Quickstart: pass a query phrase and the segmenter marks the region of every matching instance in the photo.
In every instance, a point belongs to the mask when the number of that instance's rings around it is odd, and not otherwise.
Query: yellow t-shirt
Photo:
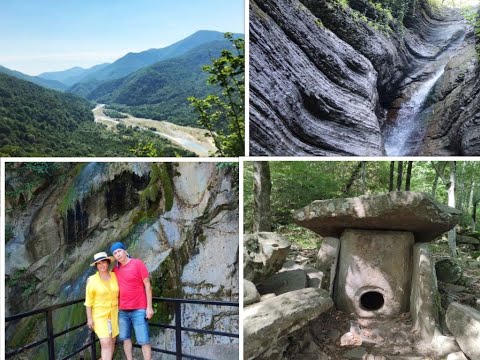
[[[102,280],[97,271],[97,273],[89,277],[87,281],[86,292],[86,299],[84,305],[92,308],[92,316],[94,323],[94,330],[99,338],[115,337],[119,334],[118,317],[118,301],[119,289],[116,277],[114,273],[110,271],[110,280],[107,282]],[[109,319],[111,324],[109,327]]]

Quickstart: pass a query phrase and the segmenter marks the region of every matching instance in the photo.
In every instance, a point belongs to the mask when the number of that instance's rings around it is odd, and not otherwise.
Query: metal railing
[[[9,352],[6,352],[5,359],[10,358],[23,352],[43,344],[47,342],[48,348],[48,358],[53,360],[56,359],[55,346],[55,338],[62,336],[70,332],[85,326],[86,322],[83,323],[60,332],[54,335],[53,318],[53,311],[69,306],[84,302],[84,299],[80,299],[52,306],[23,313],[8,317],[6,317],[5,322],[7,323],[12,321],[19,320],[39,314],[45,314],[46,326],[46,337],[40,340],[28,344]],[[90,336],[90,342],[86,344],[72,353],[61,359],[63,360],[67,360],[91,346],[91,353],[92,359],[96,359],[96,348],[95,343],[99,340],[96,340],[93,331]]]
[[[238,334],[224,332],[212,330],[208,330],[186,327],[182,326],[182,304],[212,305],[216,306],[239,307],[239,303],[235,302],[213,301],[195,300],[153,297],[153,302],[165,302],[174,304],[175,314],[175,325],[160,323],[149,323],[149,326],[175,330],[175,347],[176,351],[173,351],[152,347],[152,351],[176,356],[177,360],[185,358],[189,359],[208,360],[209,359],[183,353],[182,348],[182,332],[190,332],[235,338],[239,338]],[[77,329],[87,326],[85,322],[67,329],[55,334],[53,323],[53,311],[62,308],[84,302],[84,298],[40,309],[11,316],[5,318],[6,323],[13,321],[19,320],[39,314],[45,314],[46,326],[46,337],[42,339],[28,344],[14,350],[5,353],[5,360],[25,351],[46,343],[48,347],[48,360],[56,360],[55,339]],[[91,358],[95,360],[97,355],[96,344],[99,340],[95,338],[94,332],[90,332],[90,341],[66,356],[61,358],[61,360],[67,360],[90,347]],[[140,345],[135,344],[134,347],[141,348]]]

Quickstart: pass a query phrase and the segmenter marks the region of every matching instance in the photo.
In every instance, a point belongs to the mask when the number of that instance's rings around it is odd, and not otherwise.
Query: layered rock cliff
[[[471,156],[480,154],[480,68],[479,57],[474,45],[480,41],[474,37],[473,28],[466,36],[465,45],[449,62],[445,68],[445,74],[436,86],[432,98],[431,114],[425,140],[424,155],[462,155]]]
[[[61,163],[10,164],[6,171],[7,216],[6,271],[6,314],[9,315],[84,297],[86,278],[95,271],[89,265],[95,253],[108,250],[113,241],[122,241],[127,244],[129,253],[145,262],[150,273],[154,296],[233,301],[238,301],[238,196],[236,188],[238,182],[235,166],[211,163],[89,163],[83,164]],[[238,309],[199,306],[184,309],[183,326],[238,332]],[[33,319],[16,324],[7,324],[7,346],[16,348],[44,330],[44,325]],[[232,343],[229,338],[185,335],[183,345],[188,349]],[[152,331],[153,344],[161,348],[175,349],[174,338],[159,331]],[[57,318],[69,323],[84,316],[85,307],[81,304],[69,313],[56,314]],[[173,307],[158,305],[155,318],[167,322],[173,319]],[[66,340],[64,356],[86,338],[86,328],[78,338]]]
[[[250,155],[385,155],[384,129],[400,104],[413,93],[414,89],[435,71],[452,51],[464,47],[462,41],[468,28],[457,11],[431,7],[427,1],[404,1],[409,10],[402,13],[403,19],[395,18],[390,11],[376,2],[365,0],[291,0],[252,0],[250,4]],[[459,116],[459,129],[471,122],[468,116]],[[449,111],[459,108],[458,104],[452,104]],[[454,141],[462,142],[457,136]]]

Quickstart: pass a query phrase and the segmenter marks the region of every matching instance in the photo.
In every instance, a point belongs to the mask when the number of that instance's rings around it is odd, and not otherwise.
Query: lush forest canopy
[[[374,194],[385,193],[389,191],[390,168],[391,161],[366,161],[362,167],[362,162],[349,162],[325,161],[311,162],[291,161],[287,162],[279,161],[269,162],[270,168],[272,188],[271,193],[271,206],[273,231],[289,233],[295,226],[290,216],[292,211],[303,207],[315,200],[335,198],[353,197],[365,194]],[[447,204],[447,194],[450,166],[450,162],[414,161],[412,165],[411,191],[425,192],[433,195],[440,203]],[[462,226],[470,226],[472,222],[472,216],[473,202],[480,198],[480,162],[456,161],[456,208],[463,210]],[[244,169],[244,232],[251,232],[253,224],[253,163],[246,161]],[[438,177],[435,167],[442,172],[444,178]],[[405,178],[402,184],[402,190],[405,186]],[[397,172],[397,162],[395,162],[395,172]]]
[[[95,124],[91,110],[93,106],[90,102],[75,95],[62,93],[46,89],[29,82],[6,75],[0,73],[0,156],[6,157],[13,156],[134,156],[134,151],[144,143],[148,143],[155,148],[158,156],[192,156],[193,154],[170,144],[167,140],[162,139],[150,132],[129,128],[118,128],[116,132],[107,131],[104,125]]]

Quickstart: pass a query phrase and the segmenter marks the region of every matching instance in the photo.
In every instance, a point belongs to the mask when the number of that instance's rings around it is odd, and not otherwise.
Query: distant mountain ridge
[[[38,77],[45,79],[58,81],[66,85],[66,87],[69,87],[80,81],[90,74],[94,72],[98,71],[107,66],[111,63],[104,63],[88,68],[83,68],[78,66],[68,69],[62,71],[46,72],[39,74]]]
[[[120,79],[138,70],[156,63],[160,61],[178,57],[203,44],[215,41],[224,41],[224,32],[205,30],[200,30],[185,38],[175,43],[160,49],[151,49],[136,53],[129,53],[113,62],[114,63],[105,63],[96,65],[90,68],[82,68],[77,66],[66,70],[46,72],[42,73],[37,76],[32,76],[0,66],[0,72],[24,80],[29,81],[44,87],[60,91],[65,91],[86,97],[99,86],[106,81]],[[243,34],[234,34],[234,37],[243,37]]]
[[[180,56],[170,59],[157,62],[152,65],[142,68],[127,76],[122,78],[104,82],[87,96],[88,99],[100,102],[106,102],[119,103],[129,105],[137,105],[157,103],[161,101],[160,93],[165,92],[165,87],[172,91],[175,86],[178,89],[184,85],[184,81],[188,80],[188,88],[193,90],[196,85],[206,86],[207,74],[202,70],[202,66],[210,63],[212,57],[218,57],[223,49],[233,49],[231,44],[225,40],[218,41],[213,41],[199,46]],[[172,92],[170,92],[165,96],[172,96]]]
[[[55,80],[42,78],[38,76],[31,76],[18,71],[12,70],[0,65],[0,73],[15,77],[15,78],[31,82],[41,86],[47,88],[60,91],[65,91],[68,86],[60,82]]]
[[[135,71],[147,66],[151,65],[159,61],[179,56],[200,45],[209,42],[224,39],[224,33],[215,31],[201,30],[173,44],[163,48],[157,49],[151,49],[137,53],[129,53],[107,66],[86,76],[82,81],[83,82],[94,80],[101,81],[118,79],[130,74]]]

